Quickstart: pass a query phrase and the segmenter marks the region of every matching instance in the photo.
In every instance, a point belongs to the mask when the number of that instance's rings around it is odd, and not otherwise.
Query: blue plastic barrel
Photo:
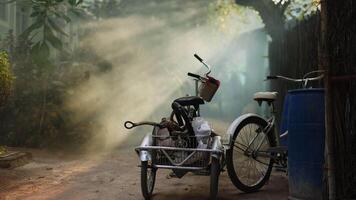
[[[288,129],[289,115],[289,97],[290,97],[289,93],[285,96],[284,100],[283,109],[281,120],[280,129],[280,135],[284,134]],[[284,136],[285,137],[280,138],[280,142],[282,146],[288,146],[288,135]]]
[[[289,105],[288,114],[289,118],[288,123],[288,149],[289,193],[290,199],[298,199],[315,200],[322,199],[323,181],[324,150],[325,126],[325,118],[324,89],[302,89],[289,91]]]

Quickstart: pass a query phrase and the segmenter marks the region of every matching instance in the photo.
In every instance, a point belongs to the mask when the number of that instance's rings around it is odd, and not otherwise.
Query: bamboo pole
[[[334,140],[332,126],[333,122],[332,121],[332,87],[330,79],[331,74],[330,71],[330,66],[328,53],[327,34],[327,0],[321,0],[321,14],[320,21],[321,35],[320,33],[321,38],[319,48],[319,59],[318,63],[319,65],[319,69],[326,70],[326,75],[324,79],[325,91],[325,131],[326,129],[325,136],[325,151],[326,167],[325,165],[327,180],[327,191],[328,193],[327,198],[330,200],[336,200],[335,185],[335,178],[334,155]]]

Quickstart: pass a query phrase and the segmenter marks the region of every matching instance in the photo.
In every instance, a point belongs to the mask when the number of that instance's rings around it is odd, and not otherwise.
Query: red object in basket
[[[207,76],[210,82],[214,83],[215,84],[219,87],[220,85],[220,81],[210,76]]]

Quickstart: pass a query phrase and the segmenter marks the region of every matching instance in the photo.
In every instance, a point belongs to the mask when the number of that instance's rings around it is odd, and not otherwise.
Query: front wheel
[[[212,157],[211,165],[210,182],[210,200],[216,200],[217,198],[218,191],[218,187],[220,171],[220,163],[218,158]]]
[[[156,170],[158,169],[152,168],[152,167],[148,165],[148,161],[142,161],[141,164],[141,190],[145,200],[150,200],[152,195],[155,183],[156,174]]]
[[[268,124],[266,121],[259,117],[255,116],[251,116],[241,122],[236,129],[230,143],[230,147],[226,152],[226,161],[228,174],[231,180],[236,187],[241,190],[248,193],[257,191],[267,182],[270,176],[273,165],[273,160],[268,150],[270,147],[274,146],[273,136],[262,131]]]

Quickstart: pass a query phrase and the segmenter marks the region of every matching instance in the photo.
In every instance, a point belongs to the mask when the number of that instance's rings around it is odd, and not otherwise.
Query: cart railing
[[[170,137],[153,136],[153,145],[142,145],[134,150],[138,151],[136,152],[145,151],[149,152],[152,157],[152,161],[151,165],[156,168],[173,169],[199,170],[208,168],[210,163],[210,158],[212,154],[217,155],[221,155],[223,152],[219,149],[211,149],[214,143],[210,136],[206,137],[184,136],[186,137],[168,136]]]

